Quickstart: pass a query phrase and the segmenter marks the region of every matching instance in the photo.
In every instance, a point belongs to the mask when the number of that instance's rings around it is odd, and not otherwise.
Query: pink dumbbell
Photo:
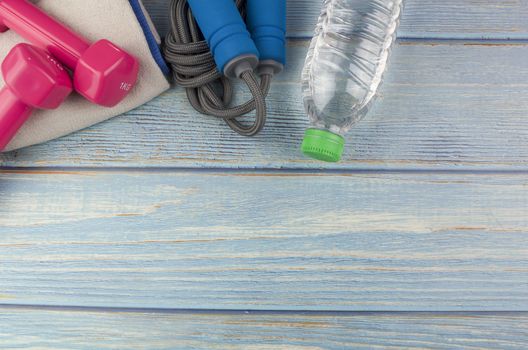
[[[127,96],[136,83],[139,69],[139,64],[136,58],[107,40],[100,40],[91,45],[88,41],[51,17],[27,0],[0,0],[0,32],[5,31],[10,28],[32,43],[48,51],[73,72],[74,89],[90,101],[102,106],[113,107]]]
[[[46,51],[28,44],[18,44],[9,53],[1,65],[1,69],[6,86],[0,92],[0,151],[4,149],[20,128],[29,117],[33,109],[55,109],[65,100],[72,91],[71,79],[67,71]]]

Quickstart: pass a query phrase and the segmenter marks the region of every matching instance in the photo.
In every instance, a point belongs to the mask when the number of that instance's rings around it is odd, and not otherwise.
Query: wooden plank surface
[[[15,304],[230,309],[317,310],[399,310],[434,311],[465,310],[528,311],[528,180],[524,175],[501,174],[471,175],[467,174],[387,173],[332,174],[280,172],[269,173],[98,171],[58,172],[4,172],[0,176],[2,242],[0,248],[0,303]]]
[[[405,13],[400,31],[400,37],[425,38],[520,39],[528,39],[528,0],[516,0],[512,1],[496,0],[477,1],[459,0],[407,0]],[[290,37],[308,37],[312,34],[315,22],[320,12],[322,0],[288,0],[288,33]],[[169,0],[144,0],[145,4],[162,35],[168,31],[168,6]]]
[[[0,166],[32,169],[0,172],[0,347],[45,349],[144,348],[292,349],[393,348],[460,349],[522,349],[528,344],[528,314],[508,311],[528,311],[528,179],[526,175],[528,130],[525,120],[528,103],[528,43],[528,0],[505,1],[409,0],[390,72],[378,103],[368,118],[350,134],[344,162],[330,166],[306,160],[297,151],[306,123],[299,92],[300,69],[321,1],[289,0],[289,63],[287,72],[279,78],[270,97],[271,116],[268,129],[257,139],[245,139],[232,134],[220,121],[196,115],[189,107],[180,88],[124,116],[48,144],[0,156]],[[167,0],[145,0],[163,35],[166,30]],[[264,312],[177,311],[187,309],[272,310]],[[291,169],[295,170],[242,172],[238,169]],[[385,311],[384,313],[341,313],[341,311]],[[48,308],[44,305],[65,305],[73,308]],[[484,310],[498,313],[466,313]]]
[[[307,350],[324,349],[447,349],[451,350],[462,349],[522,349],[528,342],[528,316],[522,313],[508,314],[379,314],[325,315],[312,314],[194,313],[114,312],[66,310],[0,309],[0,347],[5,348],[62,349],[224,349],[264,350],[269,349]]]
[[[289,65],[285,74],[280,76],[274,86],[269,100],[270,119],[267,127],[259,137],[248,139],[236,135],[219,120],[199,115],[189,105],[182,89],[172,90],[150,103],[124,116],[53,142],[0,156],[0,162],[5,166],[27,167],[42,166],[183,167],[246,168],[311,168],[315,167],[357,169],[371,168],[492,169],[525,169],[528,162],[528,125],[525,120],[528,107],[528,45],[490,43],[484,44],[461,42],[402,42],[396,47],[392,67],[388,74],[378,102],[366,119],[356,126],[347,137],[347,148],[343,161],[337,165],[311,161],[300,154],[299,147],[307,122],[299,89],[300,73],[307,48],[307,41],[294,41],[289,44]]]

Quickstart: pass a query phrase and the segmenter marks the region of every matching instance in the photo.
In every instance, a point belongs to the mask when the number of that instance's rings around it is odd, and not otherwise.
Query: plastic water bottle
[[[302,77],[302,85],[304,105],[311,122],[310,128],[306,132],[302,147],[303,152],[308,156],[322,161],[335,162],[339,161],[343,152],[345,142],[344,135],[365,116],[376,95],[386,69],[391,49],[396,38],[396,31],[400,21],[404,0],[324,0],[323,7],[307,57]]]

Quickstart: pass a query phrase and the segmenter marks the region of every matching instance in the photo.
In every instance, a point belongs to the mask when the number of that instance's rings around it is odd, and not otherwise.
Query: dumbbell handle
[[[15,95],[12,92],[8,87],[4,87],[0,92],[0,151],[4,150],[8,144],[16,134],[23,124],[27,121],[33,110],[33,108],[25,104]]]
[[[73,70],[76,66],[79,59],[85,51],[89,48],[90,44],[87,40],[56,20],[34,5],[26,0],[0,0],[0,23],[19,33],[22,37],[38,46],[47,50],[66,66]]]

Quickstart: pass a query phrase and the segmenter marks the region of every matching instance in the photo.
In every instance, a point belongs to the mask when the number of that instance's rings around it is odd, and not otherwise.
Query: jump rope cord
[[[192,106],[200,113],[222,118],[236,132],[244,136],[253,136],[259,133],[265,125],[267,116],[266,98],[271,85],[272,75],[263,74],[259,83],[256,74],[250,71],[242,72],[241,78],[247,85],[254,98],[240,106],[230,107],[233,99],[234,92],[232,84],[229,79],[223,76],[218,70],[208,44],[203,38],[186,0],[170,0],[170,19],[171,29],[166,38],[163,50],[166,59],[172,68],[175,83],[185,88],[188,99]],[[256,110],[254,124],[246,127],[237,119]],[[236,0],[236,6],[244,17],[246,0]]]

